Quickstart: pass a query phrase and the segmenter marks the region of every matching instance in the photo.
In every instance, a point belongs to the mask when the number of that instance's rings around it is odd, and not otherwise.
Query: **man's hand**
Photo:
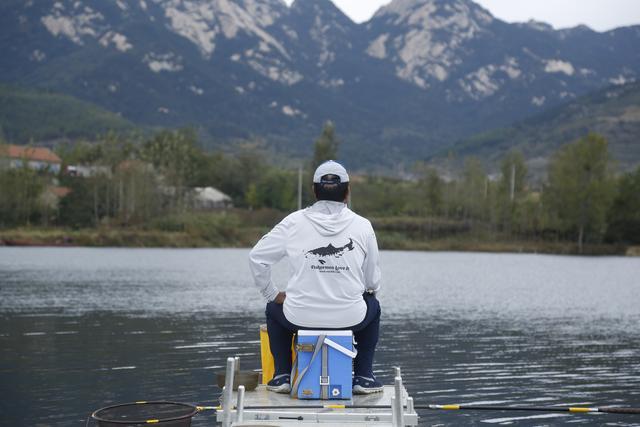
[[[283,304],[286,298],[286,292],[279,292],[273,301],[277,304]]]

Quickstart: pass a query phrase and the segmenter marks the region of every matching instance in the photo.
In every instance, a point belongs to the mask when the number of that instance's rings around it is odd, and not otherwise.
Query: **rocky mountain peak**
[[[267,0],[152,0],[162,6],[169,26],[173,31],[194,43],[205,57],[210,58],[215,51],[218,38],[232,39],[241,34],[259,39],[262,44],[263,50],[272,49],[287,57],[286,49],[265,29],[274,23],[286,10],[284,3]]]
[[[550,24],[543,22],[531,19],[525,23],[519,24],[516,25],[527,27],[531,29],[539,31],[546,32],[554,31],[554,29]]]
[[[333,63],[338,52],[351,52],[353,39],[358,26],[329,0],[295,0],[291,7],[291,15],[288,21],[289,25],[295,32],[297,38],[296,42],[307,46],[309,57],[315,60],[314,66],[322,68]]]
[[[346,17],[342,11],[336,7],[334,3],[330,0],[295,0],[291,6],[291,10],[297,13],[306,12],[310,12],[322,14],[329,14],[335,16],[344,16]]]
[[[325,30],[330,29],[333,31],[337,30],[343,33],[353,30],[357,25],[337,7],[334,4],[331,0],[295,0],[291,7],[291,20],[295,20],[299,23],[298,27],[306,26],[311,29],[320,30]]]
[[[426,90],[435,83],[446,81],[451,76],[451,70],[461,63],[460,50],[462,45],[485,31],[494,19],[489,12],[469,0],[395,0],[377,12],[367,26],[370,31],[379,34],[370,44],[367,51],[370,56],[381,59],[390,57],[395,64],[397,76]]]
[[[284,15],[288,14],[288,8],[283,0],[241,0],[239,2],[246,11],[252,16],[264,27],[268,27],[272,25]]]
[[[392,19],[395,25],[402,24],[434,29],[463,29],[471,25],[481,27],[491,23],[494,19],[489,12],[470,0],[394,0],[379,10],[372,19]]]

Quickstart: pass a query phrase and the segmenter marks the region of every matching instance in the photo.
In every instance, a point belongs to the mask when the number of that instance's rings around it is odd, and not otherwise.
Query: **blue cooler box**
[[[298,340],[296,348],[297,354],[297,370],[292,393],[300,399],[350,399],[352,395],[352,360],[356,354],[353,347],[353,340],[352,331],[327,331],[299,330],[298,335]],[[322,344],[318,347],[320,340]],[[325,371],[323,375],[323,364]]]

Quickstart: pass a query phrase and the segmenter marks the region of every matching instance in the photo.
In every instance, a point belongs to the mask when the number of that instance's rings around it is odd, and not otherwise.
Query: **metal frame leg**
[[[222,427],[230,427],[232,422],[231,416],[232,406],[232,398],[236,359],[230,356],[227,360],[227,365],[225,379],[225,386],[223,392],[222,409],[223,407],[223,416]]]

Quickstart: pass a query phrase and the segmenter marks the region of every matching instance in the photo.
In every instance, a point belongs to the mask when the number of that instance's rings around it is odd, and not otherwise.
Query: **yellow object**
[[[147,424],[152,424],[159,423],[159,420],[157,419],[151,419],[146,421]]]
[[[134,403],[139,404],[145,404],[148,402],[144,401],[137,401]]]
[[[330,405],[326,405],[323,407],[330,409],[345,409],[346,405],[334,404]]]
[[[262,384],[266,384],[273,378],[275,371],[273,356],[270,349],[268,332],[266,324],[260,324],[260,342],[261,356],[262,378]],[[295,353],[294,349],[295,335],[292,341],[292,361],[295,357]]]
[[[460,409],[459,405],[444,405],[443,404],[442,409],[447,410],[458,410]]]
[[[590,412],[593,410],[590,408],[571,407],[569,409],[570,412],[583,413]]]
[[[275,369],[273,356],[270,349],[267,327],[264,323],[260,327],[260,341],[261,355],[262,377],[262,384],[266,384],[273,378]]]

